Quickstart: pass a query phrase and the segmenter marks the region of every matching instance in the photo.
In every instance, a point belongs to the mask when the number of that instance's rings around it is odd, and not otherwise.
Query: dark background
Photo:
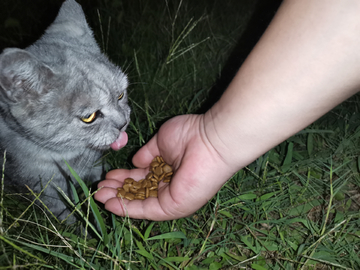
[[[7,47],[18,47],[23,48],[29,45],[38,39],[42,34],[46,28],[54,19],[63,1],[59,0],[46,1],[42,0],[2,0],[0,3],[0,51]],[[230,1],[202,0],[198,1],[184,0],[184,6],[191,6],[191,12],[200,14],[210,8],[215,11],[220,4],[219,12],[223,12],[222,7],[227,6],[233,9],[239,9],[246,8],[249,2],[257,2],[255,10],[251,10],[252,14],[246,31],[242,36],[234,50],[234,52],[231,56],[230,62],[235,61],[238,63],[243,60],[260,37],[271,20],[281,2],[280,0],[246,1]],[[107,14],[113,18],[119,19],[111,22],[122,24],[126,28],[127,14],[130,16],[138,15],[138,20],[156,20],[156,13],[153,18],[145,17],[141,11],[145,2],[149,9],[164,9],[165,1],[153,0],[142,1],[140,0],[130,1],[112,0],[114,1],[89,0],[84,1],[77,1],[83,7],[89,23],[96,32],[98,20],[97,8],[101,14]],[[172,5],[176,6],[179,1],[169,1]],[[132,11],[129,9],[138,9],[139,13]],[[232,13],[228,16],[234,16]],[[120,31],[124,33],[127,31]]]

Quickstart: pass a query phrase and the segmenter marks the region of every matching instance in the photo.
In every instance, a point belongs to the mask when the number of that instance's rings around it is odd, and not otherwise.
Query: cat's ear
[[[53,75],[53,73],[49,67],[42,63],[34,56],[30,53],[24,50],[14,48],[10,48],[4,50],[0,57],[0,90],[5,97],[14,102],[18,102],[24,99],[34,98],[45,93],[46,91],[46,83]]]
[[[54,40],[61,40],[61,42],[65,42],[73,45],[85,47],[89,50],[95,51],[97,54],[100,50],[93,35],[93,33],[86,20],[85,15],[83,11],[81,6],[74,0],[66,0],[62,5],[57,16],[52,24],[47,28],[45,33],[43,37],[45,39],[50,38]]]

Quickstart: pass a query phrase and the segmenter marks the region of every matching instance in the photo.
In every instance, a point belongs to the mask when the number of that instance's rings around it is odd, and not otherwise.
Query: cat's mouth
[[[127,144],[128,140],[128,136],[126,132],[125,131],[121,131],[117,139],[112,143],[110,145],[111,148],[116,151],[119,150]]]

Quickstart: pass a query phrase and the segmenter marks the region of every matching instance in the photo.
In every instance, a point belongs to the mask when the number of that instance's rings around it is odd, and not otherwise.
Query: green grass
[[[79,213],[84,226],[59,224],[50,214],[18,194],[1,194],[0,209],[0,269],[234,269],[360,269],[360,223],[359,219],[360,195],[360,127],[359,96],[355,96],[333,110],[315,123],[273,149],[239,172],[223,187],[211,201],[192,216],[174,221],[155,222],[117,217],[96,207],[87,188],[82,186],[84,197],[76,198],[75,204],[83,203],[86,210]],[[218,96],[227,81],[226,73],[237,69],[231,63],[241,63],[255,38],[261,36],[254,26],[257,22],[253,19],[254,1],[153,1],[147,0],[125,1],[105,0],[100,1],[82,1],[89,21],[103,50],[128,73],[131,84],[129,89],[132,111],[132,122],[128,130],[129,143],[122,151],[106,153],[106,160],[112,167],[131,168],[131,157],[156,131],[163,121],[175,115],[206,110],[208,103]],[[0,4],[0,18],[1,47],[22,46],[35,40],[46,26],[50,16],[39,0],[25,4],[19,1],[5,1]],[[88,218],[92,212],[99,224],[89,224]],[[52,1],[47,8],[56,11],[57,3]]]

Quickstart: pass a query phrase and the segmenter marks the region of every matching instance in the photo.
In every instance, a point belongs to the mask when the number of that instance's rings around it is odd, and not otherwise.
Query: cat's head
[[[118,138],[120,132],[125,130],[129,122],[130,110],[127,100],[128,79],[121,69],[110,62],[100,50],[86,21],[81,7],[73,0],[67,0],[61,8],[57,17],[39,40],[24,50],[13,48],[5,49],[0,56],[0,103],[1,111],[9,126],[41,145],[48,148],[68,150],[77,147],[88,147],[98,149],[105,149]]]

